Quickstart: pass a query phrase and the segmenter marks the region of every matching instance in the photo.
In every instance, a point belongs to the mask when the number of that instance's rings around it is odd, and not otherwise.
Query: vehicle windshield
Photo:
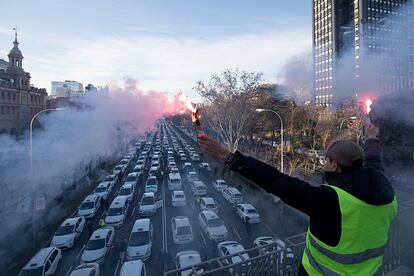
[[[141,169],[137,168],[134,168],[132,172],[139,173],[141,172]]]
[[[121,195],[127,195],[131,194],[131,188],[122,188],[119,193],[119,195],[123,196]]]
[[[43,274],[43,266],[41,267],[35,268],[23,270],[21,272],[19,275],[20,276],[42,276]]]
[[[95,250],[100,249],[105,247],[105,239],[95,239],[93,240],[89,240],[86,246],[86,250]]]
[[[223,225],[224,224],[222,220],[218,218],[214,218],[209,220],[208,221],[208,226],[211,227],[218,227]]]
[[[179,179],[173,179],[172,178],[171,183],[176,184],[182,183],[181,182],[181,180]]]
[[[113,169],[116,170],[121,170],[122,168],[122,166],[118,166],[118,165]]]
[[[114,177],[112,176],[108,176],[106,177],[105,177],[104,181],[113,181],[114,179]]]
[[[242,195],[238,194],[235,194],[234,197],[236,199],[242,199]]]
[[[127,182],[131,182],[136,181],[136,177],[134,176],[128,176],[126,179]]]
[[[127,161],[123,160],[125,161],[122,161],[118,164],[125,165],[127,164]]]
[[[152,197],[143,197],[141,204],[142,205],[153,205],[154,203],[154,198]]]
[[[143,231],[141,232],[135,232],[131,233],[131,234],[128,246],[138,246],[147,245],[149,242],[149,234],[147,231]]]
[[[97,187],[95,191],[96,192],[98,193],[103,192],[107,192],[107,189],[104,187]]]
[[[139,161],[135,164],[138,165],[143,165],[144,161],[143,163],[143,160],[137,160]]]
[[[209,204],[207,204],[206,207],[210,209],[214,208],[217,206],[213,203]]]
[[[176,193],[175,198],[184,198],[184,195],[182,194],[177,194]]]
[[[80,210],[83,210],[90,209],[94,208],[94,202],[83,202],[80,206]]]
[[[152,179],[148,179],[147,184],[147,186],[153,186],[157,185],[156,179],[154,178],[150,178]]]
[[[257,211],[254,209],[247,209],[247,213],[250,214],[257,214]]]
[[[70,234],[74,232],[74,225],[67,225],[63,226],[60,226],[55,233],[55,236],[58,236]]]
[[[121,207],[118,207],[114,208],[109,208],[108,213],[107,211],[107,216],[114,216],[121,215],[122,213],[122,209]]]
[[[177,235],[186,235],[191,234],[191,228],[188,226],[180,226],[182,227],[178,227],[177,230]]]

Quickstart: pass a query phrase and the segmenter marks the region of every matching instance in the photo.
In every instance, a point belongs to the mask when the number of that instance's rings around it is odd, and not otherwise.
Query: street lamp
[[[30,168],[32,168],[32,148],[32,132],[33,128],[32,126],[35,118],[42,113],[50,111],[56,111],[63,110],[66,108],[57,108],[53,109],[45,109],[39,112],[33,116],[30,122],[29,135],[29,142],[30,160]]]
[[[275,114],[276,114],[280,121],[281,129],[281,140],[280,145],[281,149],[280,164],[280,170],[283,174],[284,170],[283,153],[283,146],[284,140],[283,136],[284,134],[283,125],[283,121],[280,115],[280,114],[273,110],[267,109],[263,109],[259,108],[255,110],[259,113],[264,112],[271,112]]]
[[[353,121],[357,119],[357,117],[355,116],[351,116],[351,117],[343,119],[340,124],[339,130],[340,134],[340,137],[342,137],[342,133],[341,130],[342,132],[342,127],[345,121],[346,122],[347,120],[351,120]]]

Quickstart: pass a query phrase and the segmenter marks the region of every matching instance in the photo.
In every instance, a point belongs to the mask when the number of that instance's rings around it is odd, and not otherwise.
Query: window
[[[7,109],[7,115],[10,115],[10,106],[8,106]]]
[[[1,92],[1,97],[4,101],[5,97],[5,92]]]
[[[4,107],[5,106],[1,106],[1,113],[3,116],[5,112]]]
[[[52,262],[53,263],[57,255],[58,255],[58,251],[57,250],[53,250],[55,251],[51,254],[50,258],[50,262]]]
[[[7,99],[10,100],[11,100],[11,93],[9,91],[7,94]]]

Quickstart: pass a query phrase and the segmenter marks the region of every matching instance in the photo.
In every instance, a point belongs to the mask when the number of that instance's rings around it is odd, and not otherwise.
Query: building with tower
[[[370,89],[380,92],[399,92],[414,91],[414,19],[413,2],[408,0],[319,0],[312,0],[313,24],[313,54],[315,99],[318,106],[332,107],[344,98],[351,98]],[[345,79],[347,83],[342,83]]]
[[[30,121],[35,114],[46,108],[47,93],[45,89],[33,87],[30,82],[30,73],[24,71],[23,66],[23,60],[24,58],[20,49],[19,48],[19,43],[17,39],[17,32],[15,32],[15,39],[13,43],[14,45],[8,55],[9,60],[6,66],[0,67],[0,134],[9,134],[18,137],[22,135],[29,127]]]

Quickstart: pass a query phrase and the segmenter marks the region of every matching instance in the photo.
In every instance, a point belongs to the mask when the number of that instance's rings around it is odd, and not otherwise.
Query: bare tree
[[[236,150],[239,144],[241,138],[247,134],[254,120],[254,114],[253,102],[256,96],[256,88],[262,79],[262,73],[252,73],[239,71],[238,69],[228,69],[217,75],[213,75],[207,83],[199,81],[193,89],[200,94],[207,104],[203,110],[202,115],[208,123],[211,128],[218,134],[224,143],[232,151]]]

